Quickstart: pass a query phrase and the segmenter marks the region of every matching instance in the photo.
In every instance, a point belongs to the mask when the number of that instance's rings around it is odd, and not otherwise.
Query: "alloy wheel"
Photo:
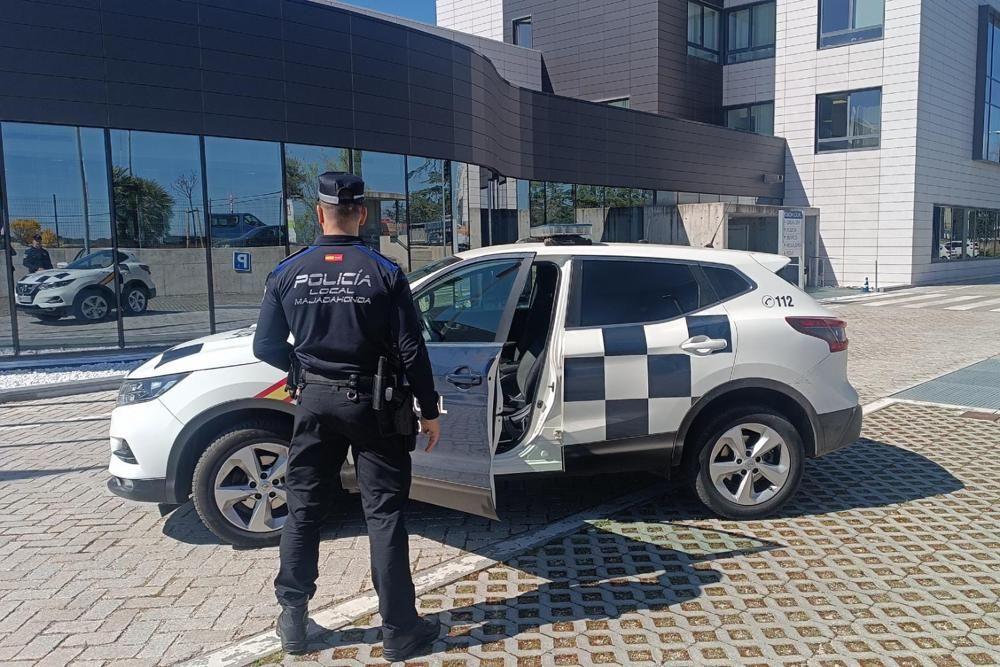
[[[215,478],[214,489],[215,502],[222,515],[235,527],[249,532],[266,533],[280,530],[287,517],[285,478],[287,473],[288,453],[287,446],[274,443],[256,443],[237,450],[223,462]]]
[[[772,428],[758,423],[746,423],[735,426],[724,433],[714,444],[709,457],[709,474],[714,487],[727,501],[746,506],[757,505],[767,501],[781,491],[788,479],[790,468],[790,452],[787,444],[780,434]]]
[[[102,296],[96,294],[86,297],[81,304],[81,310],[86,319],[91,320],[99,320],[104,318],[107,314],[109,309],[106,299]]]

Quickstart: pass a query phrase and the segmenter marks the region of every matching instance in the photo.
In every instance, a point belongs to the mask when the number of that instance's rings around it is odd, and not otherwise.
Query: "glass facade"
[[[944,261],[986,259],[994,259],[1000,256],[1000,210],[936,205],[934,209],[932,255],[933,261]]]
[[[265,280],[269,270],[289,253],[282,193],[281,145],[277,143],[212,137],[205,137],[204,145],[211,245],[211,259],[216,329],[221,331],[243,327],[255,323]]]
[[[119,251],[130,257],[121,266],[125,338],[140,337],[150,344],[174,341],[180,333],[192,336],[208,334],[211,330],[207,255],[208,250],[199,140],[195,136],[114,130],[110,132],[115,222]]]
[[[316,213],[317,176],[325,171],[349,171],[365,178],[368,219],[361,232],[363,240],[410,271],[443,261],[458,251],[516,241],[553,225],[606,242],[686,243],[679,227],[677,203],[732,201],[754,203],[754,199],[506,178],[480,166],[440,159],[342,148],[124,130],[0,122],[5,183],[0,262],[12,261],[13,284],[0,283],[0,356],[45,351],[174,344],[209,333],[254,324],[267,274],[289,253],[314,241],[319,229]]]
[[[983,113],[981,125],[977,114],[977,132],[981,132],[974,154],[975,159],[1000,163],[1000,14],[987,7],[983,7],[980,29],[981,33],[980,40],[983,50],[979,55],[978,69],[983,73],[983,80],[979,81],[977,87],[977,106]]]
[[[13,272],[20,350],[38,351],[115,346],[120,340],[115,314],[117,297],[115,287],[123,277],[119,262],[114,262],[108,166],[104,131],[97,129],[14,123],[2,124],[9,229],[14,253]],[[41,252],[47,253],[52,271],[30,261]],[[31,248],[35,236],[40,236],[39,248]]]

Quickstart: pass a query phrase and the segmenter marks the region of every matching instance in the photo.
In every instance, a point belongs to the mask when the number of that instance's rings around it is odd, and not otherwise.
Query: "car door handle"
[[[679,347],[686,352],[700,356],[706,356],[718,351],[726,349],[729,344],[727,340],[723,339],[713,339],[703,335],[699,335],[690,338],[682,343]]]
[[[468,388],[481,385],[483,379],[481,374],[471,372],[468,368],[457,369],[456,372],[446,375],[446,380],[457,387],[462,388]]]

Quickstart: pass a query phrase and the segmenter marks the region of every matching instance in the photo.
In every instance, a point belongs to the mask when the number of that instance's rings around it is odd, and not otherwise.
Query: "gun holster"
[[[302,368],[293,352],[292,357],[292,362],[287,373],[285,390],[293,399],[297,399],[303,386]]]
[[[411,390],[402,384],[397,374],[390,369],[388,361],[385,357],[380,357],[377,372],[373,379],[373,408],[376,412],[380,435],[386,437],[397,435],[410,436],[417,434],[417,421],[413,406],[413,395]]]

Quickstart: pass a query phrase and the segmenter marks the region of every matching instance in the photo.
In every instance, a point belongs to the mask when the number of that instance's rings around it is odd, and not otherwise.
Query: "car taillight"
[[[786,317],[786,321],[797,331],[806,335],[822,339],[828,343],[830,352],[838,352],[846,350],[849,342],[846,331],[847,323],[843,320],[832,318],[799,317]]]
[[[146,272],[151,274],[151,270],[149,265],[144,264],[140,264],[140,269],[141,269]]]

